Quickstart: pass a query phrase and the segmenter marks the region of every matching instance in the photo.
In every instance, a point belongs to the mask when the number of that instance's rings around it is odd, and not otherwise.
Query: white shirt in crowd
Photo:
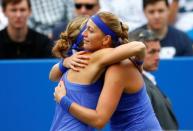
[[[8,21],[7,20],[7,19],[3,13],[2,10],[1,5],[0,7],[0,30],[1,30],[6,27]]]
[[[127,23],[129,27],[129,31],[131,31],[145,24],[146,24],[147,21],[144,15],[143,10],[142,3],[143,5],[142,0],[100,0],[101,11],[108,11],[113,13],[120,17],[120,18],[122,21]]]

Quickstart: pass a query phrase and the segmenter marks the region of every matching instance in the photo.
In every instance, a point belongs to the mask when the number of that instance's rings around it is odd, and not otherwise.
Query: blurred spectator
[[[171,21],[175,26],[177,28],[187,33],[191,38],[193,41],[193,20],[192,22],[193,16],[193,0],[173,0],[173,3],[177,3],[175,4],[177,5],[172,7],[175,8],[179,7],[178,10],[177,15],[178,16],[174,17],[173,21]]]
[[[179,0],[168,0],[170,4],[169,9],[170,11],[168,19],[168,23],[172,25],[175,21],[178,13],[179,7]]]
[[[74,0],[74,5],[72,5],[76,8],[74,8],[75,14],[75,16],[85,15],[89,15],[89,16],[93,15],[98,12],[100,8],[99,1],[97,0]],[[58,39],[59,39],[60,33],[64,31],[66,27],[67,23],[66,21],[63,21],[53,29],[53,32],[52,37],[54,41]]]
[[[3,0],[2,3],[3,11],[5,15],[8,19],[8,26],[0,32],[0,59],[4,59],[25,58],[43,58],[50,57],[51,55],[51,45],[49,39],[45,36],[34,31],[27,26],[27,21],[31,13],[31,6],[29,2],[29,0]]]
[[[177,3],[179,3],[179,8],[177,16],[176,21],[174,21],[176,27],[181,30],[185,31],[189,31],[189,30],[193,29],[193,21],[190,19],[193,19],[193,0],[181,0]]]
[[[171,26],[168,26],[169,5],[169,4],[167,0],[143,0],[143,6],[145,15],[148,21],[149,22],[145,25],[137,29],[130,34],[131,35],[141,31],[141,30],[145,29],[149,29],[155,32],[158,37],[159,37],[161,44],[161,53],[160,51],[161,58],[172,58],[175,56],[191,56],[193,55],[193,51],[192,46],[193,43],[187,35],[183,32]]]
[[[108,11],[113,13],[120,17],[122,21],[127,22],[129,29],[129,31],[131,31],[145,24],[147,21],[143,13],[142,2],[142,0],[100,0],[101,10],[104,11]]]
[[[155,78],[150,72],[156,71],[158,69],[160,57],[159,58],[160,48],[160,43],[158,38],[152,31],[148,30],[143,30],[145,31],[139,32],[139,33],[135,40],[139,40],[144,42],[146,46],[146,55],[144,60],[143,69],[144,67],[143,76],[146,85],[147,91],[149,96],[155,113],[162,128],[162,129],[167,130],[177,130],[178,128],[178,123],[172,108],[169,98],[160,90],[158,85],[157,84]]]
[[[7,20],[3,13],[2,8],[2,0],[0,0],[0,31],[1,29],[2,31],[3,27],[4,29],[7,24]]]
[[[72,18],[72,14],[73,7],[72,9],[73,4],[72,0],[30,0],[32,8],[32,15],[29,20],[29,23],[28,23],[31,28],[34,29],[39,32],[49,36],[50,38],[51,36],[52,30],[55,26],[57,24],[62,21],[64,21],[68,22],[68,19]]]

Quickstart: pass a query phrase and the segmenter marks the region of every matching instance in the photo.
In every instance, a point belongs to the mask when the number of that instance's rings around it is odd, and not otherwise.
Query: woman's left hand
[[[63,81],[60,81],[58,85],[58,86],[55,87],[54,97],[55,97],[56,102],[58,102],[59,103],[62,98],[62,97],[66,95],[66,89],[64,85]]]

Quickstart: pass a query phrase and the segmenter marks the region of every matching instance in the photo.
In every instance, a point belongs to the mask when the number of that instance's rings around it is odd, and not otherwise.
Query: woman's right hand
[[[66,58],[65,59],[63,65],[68,68],[70,68],[75,71],[79,71],[80,68],[85,68],[88,64],[88,60],[91,58],[87,55],[84,54],[87,52],[83,51],[78,51],[80,52],[77,52],[71,56]]]
[[[63,96],[66,96],[66,89],[64,84],[63,81],[60,81],[58,85],[58,86],[55,87],[54,97],[55,101],[59,103]]]

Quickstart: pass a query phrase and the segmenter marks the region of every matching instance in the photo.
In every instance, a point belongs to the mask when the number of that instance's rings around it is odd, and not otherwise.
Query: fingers
[[[72,65],[83,68],[87,66],[88,64],[88,62],[83,60],[77,59],[75,60],[77,61],[73,61]]]
[[[65,63],[66,67],[70,68],[75,71],[79,71],[81,67],[82,68],[85,68],[88,64],[88,60],[91,58],[88,56],[83,54],[85,54],[85,51],[79,51],[81,52],[77,52],[71,56],[67,58],[66,59]]]
[[[90,58],[90,56],[84,55],[78,55],[77,58],[83,60],[89,60]]]
[[[76,61],[74,62],[81,64],[88,65],[88,59],[84,60],[86,59],[77,58],[73,60]]]
[[[88,59],[91,58],[87,55],[83,55],[87,52],[83,51],[79,51],[81,52],[76,52],[78,53],[74,54],[78,59]]]
[[[79,69],[77,67],[72,64],[71,63],[70,68],[73,70],[79,72]]]
[[[85,51],[78,51],[80,52],[76,52],[76,54],[81,55],[85,54],[87,52]]]
[[[61,79],[60,83],[62,87],[66,87],[64,85],[64,83]]]

